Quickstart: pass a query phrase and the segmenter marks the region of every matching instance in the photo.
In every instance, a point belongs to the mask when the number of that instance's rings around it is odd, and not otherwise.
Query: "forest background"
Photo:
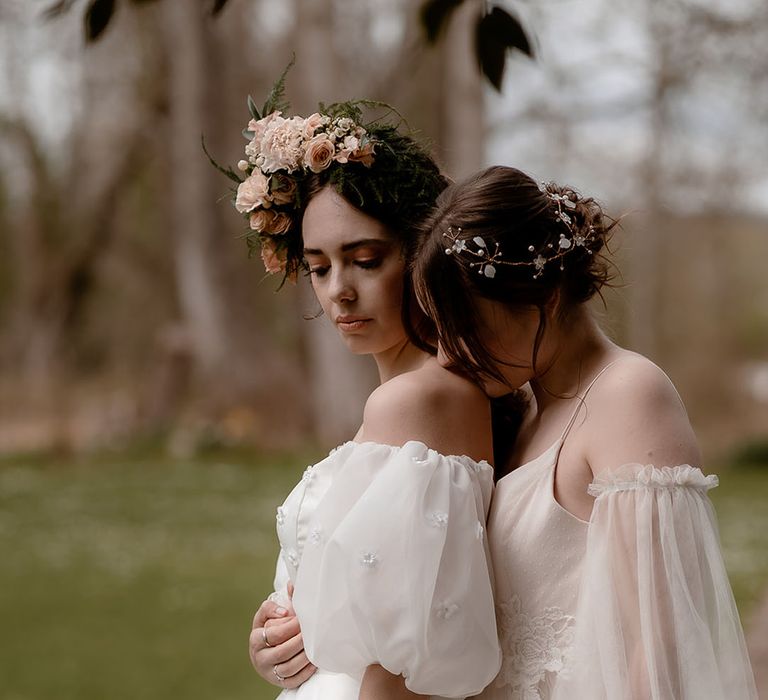
[[[515,164],[538,178],[569,182],[626,217],[613,243],[622,277],[597,308],[606,329],[619,342],[650,356],[670,374],[685,400],[711,469],[724,477],[718,506],[726,555],[742,611],[758,619],[768,573],[768,324],[768,6],[759,0],[527,0],[497,3],[520,19],[534,47],[534,58],[511,51],[499,92],[478,73],[472,42],[474,23],[489,4],[470,0],[459,4],[434,46],[425,41],[418,0],[133,0],[112,0],[109,24],[95,42],[84,40],[84,17],[91,2],[3,0],[0,9],[0,545],[4,558],[0,607],[15,632],[0,643],[7,685],[0,684],[0,698],[245,697],[272,697],[256,680],[243,652],[250,616],[268,589],[274,555],[273,510],[307,462],[353,434],[375,374],[369,361],[347,355],[318,311],[305,279],[281,289],[246,252],[242,218],[231,208],[226,180],[210,166],[201,149],[201,134],[219,162],[234,163],[242,156],[247,94],[260,101],[294,53],[287,93],[295,112],[308,115],[319,103],[360,96],[392,103],[435,152],[447,174],[456,180],[489,163]]]

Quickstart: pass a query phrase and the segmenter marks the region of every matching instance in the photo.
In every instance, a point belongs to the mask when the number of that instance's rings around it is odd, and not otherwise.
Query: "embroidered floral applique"
[[[428,516],[428,520],[433,527],[439,528],[443,528],[447,527],[448,521],[448,514],[444,512],[438,511],[434,511]]]
[[[316,545],[321,543],[323,539],[323,533],[322,528],[318,527],[313,528],[309,536],[309,540],[312,544]]]
[[[437,617],[444,620],[448,620],[456,614],[459,609],[458,605],[448,600],[438,602],[434,610]]]
[[[286,553],[286,557],[288,562],[292,567],[297,568],[299,564],[299,557],[297,552],[293,549],[289,549]]]
[[[372,569],[376,568],[379,562],[379,557],[373,552],[365,552],[362,556],[360,560],[360,564],[365,567]]]
[[[501,688],[508,687],[510,700],[541,700],[549,695],[543,695],[542,691],[549,687],[558,676],[566,676],[572,659],[575,618],[556,607],[545,608],[541,615],[533,616],[523,611],[521,598],[514,594],[508,601],[497,605],[497,614],[501,644],[503,651],[503,663],[494,685]]]

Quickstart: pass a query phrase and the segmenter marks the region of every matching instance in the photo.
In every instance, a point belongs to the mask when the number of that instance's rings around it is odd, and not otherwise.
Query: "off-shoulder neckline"
[[[345,441],[330,451],[328,456],[332,455],[343,448],[350,445],[359,446],[369,446],[385,448],[394,451],[398,451],[403,449],[409,445],[417,445],[427,451],[435,454],[446,459],[453,459],[463,461],[468,461],[474,464],[482,467],[486,467],[492,470],[493,466],[486,460],[476,460],[468,455],[444,454],[430,447],[422,441],[418,440],[408,440],[402,445],[395,445],[373,441],[361,441],[352,439]]]

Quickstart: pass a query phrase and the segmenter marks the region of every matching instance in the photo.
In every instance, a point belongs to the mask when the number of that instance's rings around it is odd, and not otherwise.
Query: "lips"
[[[341,316],[337,316],[336,321],[337,327],[341,330],[347,332],[356,331],[365,327],[372,319],[360,316],[350,315],[343,315]]]

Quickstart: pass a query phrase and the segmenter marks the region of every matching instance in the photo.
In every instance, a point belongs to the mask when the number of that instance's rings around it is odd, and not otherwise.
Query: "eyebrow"
[[[340,247],[342,252],[347,252],[370,245],[386,245],[390,242],[382,239],[377,239],[363,239],[344,244]],[[316,249],[304,248],[303,251],[304,255],[324,255],[323,251],[320,249]]]

